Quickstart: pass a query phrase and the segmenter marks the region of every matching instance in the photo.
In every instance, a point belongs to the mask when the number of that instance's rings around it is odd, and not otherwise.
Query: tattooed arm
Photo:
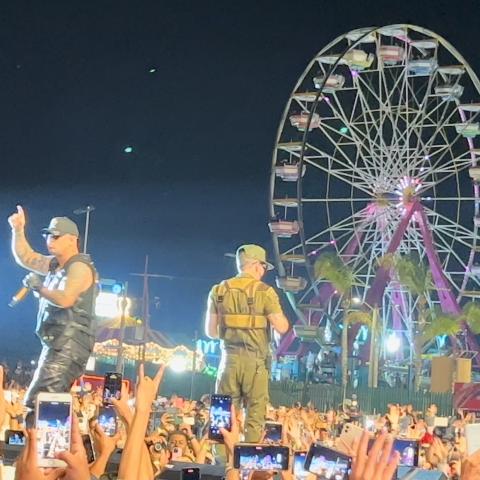
[[[43,275],[47,275],[52,256],[46,256],[34,251],[29,244],[25,236],[24,227],[25,229],[25,214],[21,206],[17,206],[17,212],[11,215],[8,220],[12,230],[12,242],[11,244],[12,252],[17,263],[21,266],[29,270]]]

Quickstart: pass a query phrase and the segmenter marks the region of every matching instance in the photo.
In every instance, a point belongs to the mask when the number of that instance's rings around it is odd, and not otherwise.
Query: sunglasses
[[[51,238],[49,239],[57,240],[63,235],[55,235],[47,233],[44,233],[43,236],[46,239]]]

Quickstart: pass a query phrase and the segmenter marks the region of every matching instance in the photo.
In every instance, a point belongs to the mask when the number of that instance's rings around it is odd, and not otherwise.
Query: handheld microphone
[[[8,306],[12,308],[22,301],[23,301],[30,291],[30,289],[26,287],[21,287],[15,294],[12,298],[8,305]]]

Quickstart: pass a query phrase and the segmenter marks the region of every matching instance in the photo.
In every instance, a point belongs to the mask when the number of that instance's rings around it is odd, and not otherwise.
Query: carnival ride
[[[316,55],[299,78],[287,103],[279,127],[272,159],[270,223],[278,271],[277,286],[284,290],[297,316],[295,328],[283,338],[276,354],[300,354],[307,349],[303,340],[312,332],[320,344],[337,343],[345,314],[345,297],[327,281],[315,275],[314,263],[325,252],[335,252],[354,274],[349,304],[366,311],[378,308],[383,337],[395,335],[401,347],[400,357],[407,358],[416,333],[416,298],[402,285],[387,259],[394,255],[414,255],[430,269],[433,284],[426,299],[429,308],[456,315],[467,300],[480,296],[479,239],[480,205],[480,149],[475,143],[480,133],[480,82],[470,65],[451,44],[436,33],[417,26],[403,24],[354,30],[338,37]],[[462,351],[478,351],[477,340],[465,323],[458,339]],[[440,338],[432,348],[441,348]],[[349,334],[358,334],[359,326]]]

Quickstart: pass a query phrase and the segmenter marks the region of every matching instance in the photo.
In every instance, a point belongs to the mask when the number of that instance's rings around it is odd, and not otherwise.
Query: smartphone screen
[[[351,463],[351,458],[344,454],[320,445],[312,444],[306,458],[305,465],[305,469],[321,478],[324,480],[347,480],[350,473]]]
[[[39,394],[37,401],[37,426],[38,442],[37,442],[39,458],[47,460],[46,464],[40,461],[40,466],[53,466],[57,463],[64,464],[55,459],[55,455],[60,452],[70,450],[71,430],[71,401],[57,401],[47,399],[48,393],[44,396]]]
[[[418,462],[419,446],[418,442],[415,440],[399,439],[395,439],[392,449],[392,454],[396,451],[400,452],[400,457],[399,466],[412,467],[418,466]],[[373,446],[374,440],[370,439],[369,441],[368,450]]]
[[[111,403],[111,399],[115,399],[119,400],[121,395],[122,379],[122,374],[114,372],[109,372],[105,374],[104,382],[103,399],[104,405],[108,405]]]
[[[288,470],[289,462],[289,447],[274,445],[263,445],[239,444],[234,447],[234,468],[245,470],[261,470],[265,471],[272,470]]]
[[[91,438],[89,434],[86,434],[82,435],[82,440],[86,453],[87,457],[87,461],[89,464],[94,462],[95,460],[95,456]]]
[[[181,479],[184,480],[199,480],[200,478],[200,469],[198,468],[183,468],[182,471]]]
[[[271,422],[266,422],[264,427],[265,431],[264,439],[267,443],[268,441],[276,443],[280,443],[282,439],[282,425],[281,423]]]
[[[227,395],[213,394],[211,397],[210,416],[209,439],[218,441],[222,441],[223,437],[220,431],[220,427],[230,431],[231,429],[231,407],[232,403],[231,396]]]
[[[107,436],[114,436],[116,432],[117,428],[117,423],[115,410],[111,407],[100,407],[98,415],[98,422],[101,427]]]
[[[370,415],[364,417],[364,426],[367,431],[371,433],[375,433],[376,431],[376,420],[377,420],[376,416],[370,416]]]
[[[5,433],[5,443],[9,445],[25,445],[25,435],[23,431],[17,430],[6,430]]]
[[[303,479],[307,478],[309,474],[308,470],[304,468],[307,455],[307,451],[298,451],[294,453],[293,466],[293,474],[295,479]]]

